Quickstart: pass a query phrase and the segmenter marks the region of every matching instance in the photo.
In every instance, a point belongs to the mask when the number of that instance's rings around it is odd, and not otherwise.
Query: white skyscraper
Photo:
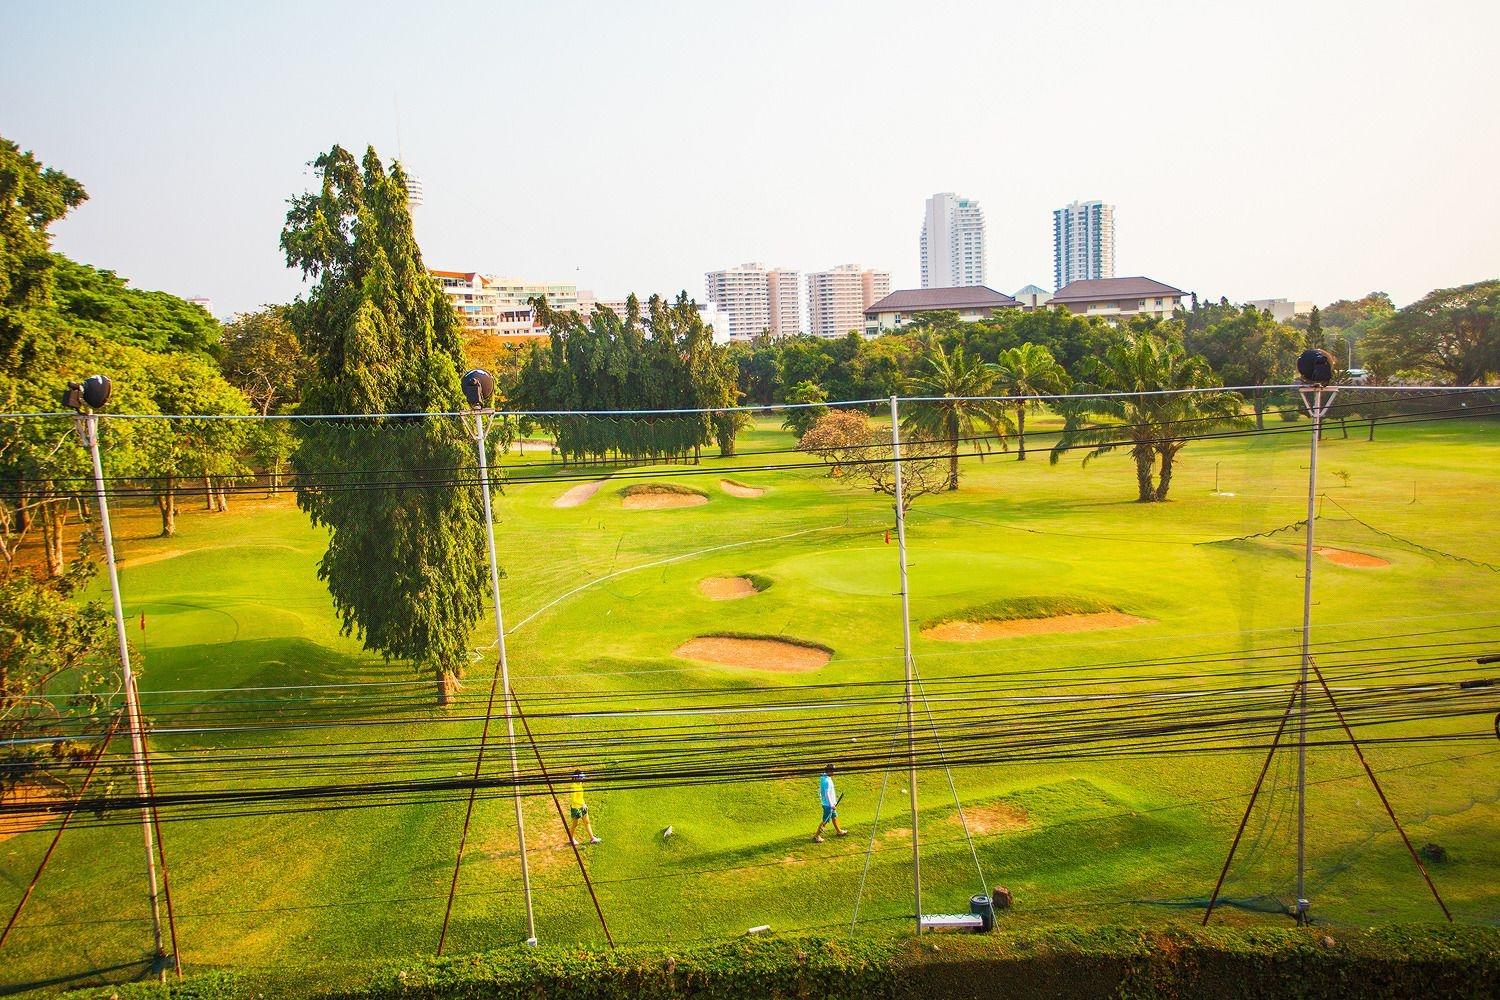
[[[808,330],[815,336],[836,337],[865,329],[864,309],[891,293],[891,275],[889,271],[865,270],[858,265],[850,264],[807,274]]]
[[[927,200],[921,235],[921,285],[925,288],[976,286],[985,284],[985,224],[982,210],[978,202],[949,192],[936,194]]]
[[[1054,212],[1054,286],[1058,291],[1072,281],[1115,277],[1115,251],[1114,206],[1099,201],[1075,202]]]
[[[728,334],[735,338],[747,338],[766,332],[776,336],[790,336],[800,332],[799,272],[785,269],[767,268],[761,263],[747,263],[740,266],[706,273],[707,299],[727,318]]]

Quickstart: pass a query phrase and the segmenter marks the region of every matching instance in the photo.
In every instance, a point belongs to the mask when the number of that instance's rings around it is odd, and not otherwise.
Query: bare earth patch
[[[63,801],[62,796],[49,789],[23,785],[15,788],[3,798],[4,805],[9,808],[36,807],[36,812],[6,812],[0,815],[0,842],[22,833],[42,828],[59,815],[46,809],[49,805]]]
[[[983,835],[999,832],[1022,829],[1029,825],[1029,817],[1024,809],[1003,803],[993,803],[988,805],[970,806],[965,808],[964,817],[971,833]],[[956,813],[951,821],[957,825],[960,821]]]
[[[732,600],[753,596],[759,592],[750,579],[743,577],[712,577],[700,581],[699,589],[707,597],[714,600]]]
[[[961,620],[944,622],[923,630],[922,635],[927,638],[953,642],[973,642],[1014,637],[1111,629],[1148,623],[1152,620],[1118,612],[1101,612],[1086,614],[1073,614],[1039,618],[1000,620],[966,621]]]
[[[1384,568],[1390,565],[1389,561],[1379,557],[1365,553],[1328,547],[1315,547],[1315,553],[1327,560],[1337,565],[1353,568]]]
[[[553,507],[558,508],[569,508],[579,506],[594,496],[603,485],[604,480],[594,481],[595,482],[581,483],[571,488],[553,502]]]
[[[728,479],[722,479],[719,484],[725,493],[738,498],[757,498],[766,493],[764,489],[741,484]]]
[[[639,492],[623,497],[622,502],[623,509],[644,510],[668,509],[700,506],[709,502],[707,497],[697,494]]]
[[[803,672],[818,669],[831,660],[831,653],[825,649],[776,639],[717,636],[699,636],[674,649],[674,656],[730,666],[780,672]]]

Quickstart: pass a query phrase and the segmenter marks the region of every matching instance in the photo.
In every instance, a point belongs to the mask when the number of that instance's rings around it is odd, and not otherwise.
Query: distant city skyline
[[[985,278],[997,290],[1053,285],[1051,212],[1076,198],[1103,197],[1127,218],[1115,273],[1152,275],[1210,297],[1327,302],[1383,289],[1404,304],[1433,289],[1493,277],[1500,268],[1500,199],[1488,197],[1500,130],[1483,125],[1487,96],[1500,92],[1500,63],[1488,50],[1500,29],[1500,4],[1452,0],[1417,6],[1379,0],[1355,8],[1326,0],[1270,0],[1260,5],[1086,5],[1076,0],[1025,9],[885,2],[705,8],[679,3],[575,8],[454,3],[438,18],[410,3],[329,1],[268,18],[257,6],[57,3],[8,8],[0,71],[0,133],[83,183],[91,198],[55,227],[56,249],[148,288],[209,298],[220,315],[290,299],[304,287],[277,246],[288,198],[314,186],[308,162],[335,143],[393,158],[399,150],[425,191],[416,226],[426,263],[570,282],[603,295],[701,293],[704,271],[733,261],[770,260],[806,271],[846,260],[892,270],[893,288],[918,288],[917,206],[934,191],[955,191],[982,204],[989,227]],[[1067,109],[1056,140],[1022,128],[1044,108]],[[1055,69],[1075,52],[1163,51],[1172,59],[1097,58]],[[454,127],[463,101],[486,107],[482,128]],[[791,110],[837,98],[837,114],[798,114]],[[1296,139],[1270,141],[1272,123],[1297,123]],[[778,14],[797,17],[797,31],[772,30]],[[1261,37],[1274,24],[1275,47],[1236,42]],[[496,61],[497,43],[527,38]],[[999,57],[994,38],[1015,40]]]

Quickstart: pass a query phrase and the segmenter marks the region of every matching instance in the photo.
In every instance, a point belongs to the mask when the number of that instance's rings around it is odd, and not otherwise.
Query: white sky
[[[1240,2],[822,3],[287,3],[0,3],[0,133],[84,182],[92,199],[55,230],[61,251],[129,277],[136,286],[211,297],[219,314],[290,298],[301,287],[277,249],[286,198],[310,184],[305,163],[335,142],[394,155],[398,99],[403,153],[427,189],[417,226],[428,265],[575,282],[605,297],[683,289],[702,299],[704,271],[753,259],[811,271],[851,261],[893,270],[896,287],[915,287],[922,200],[946,189],[981,200],[988,220],[990,285],[1005,291],[1051,281],[1051,210],[1074,199],[1102,198],[1117,205],[1117,274],[1145,274],[1209,296],[1333,299],[1384,289],[1404,303],[1431,289],[1500,275],[1500,55],[1500,4],[1493,0]]]

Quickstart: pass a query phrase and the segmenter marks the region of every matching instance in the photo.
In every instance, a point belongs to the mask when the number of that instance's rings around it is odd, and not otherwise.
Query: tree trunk
[[[1025,414],[1026,410],[1025,403],[1017,407],[1018,451],[1017,461],[1024,461],[1026,458],[1025,431]]]
[[[168,478],[164,484],[164,490],[158,494],[156,499],[160,514],[162,529],[159,537],[173,537],[175,533],[175,524],[176,512],[175,491],[172,478]]]
[[[214,492],[215,508],[215,512],[228,512],[229,508],[228,494],[222,482],[216,482],[216,487]]]
[[[55,579],[62,575],[65,567],[63,538],[66,515],[66,507],[60,501],[47,501],[41,508],[46,571],[48,579]]]
[[[1142,449],[1138,447],[1134,452],[1136,466],[1138,486],[1138,502],[1145,503],[1152,502],[1154,495],[1153,472],[1152,468],[1154,453],[1148,446],[1142,454]]]
[[[1264,400],[1261,393],[1258,391],[1253,394],[1252,399],[1256,425],[1256,430],[1264,430],[1264,421],[1263,417],[1264,409]]]
[[[434,671],[438,707],[449,707],[453,704],[456,685],[456,678],[454,674],[438,666]]]
[[[205,511],[215,511],[215,505],[213,481],[211,476],[205,474],[203,478],[204,488]]]
[[[1367,440],[1371,442],[1375,440],[1376,417],[1371,416],[1368,421],[1369,425],[1368,432],[1368,436]]]
[[[1154,495],[1154,501],[1159,502],[1166,501],[1172,476],[1175,453],[1171,451],[1162,451],[1161,456],[1161,463],[1157,486]]]
[[[948,491],[954,491],[958,490],[959,474],[959,460],[958,456],[959,438],[959,428],[956,414],[950,414],[950,420],[948,437],[950,445]]]

